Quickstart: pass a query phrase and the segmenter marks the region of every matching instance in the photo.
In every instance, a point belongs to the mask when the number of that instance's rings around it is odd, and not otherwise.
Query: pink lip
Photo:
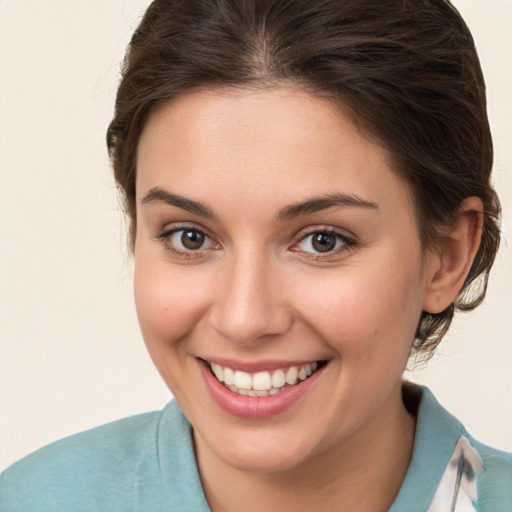
[[[240,395],[229,390],[221,383],[214,376],[204,361],[196,358],[201,375],[205,382],[207,388],[216,404],[227,413],[237,417],[249,419],[262,419],[277,415],[283,412],[299,401],[315,384],[325,367],[320,368],[312,374],[309,378],[289,388],[274,395],[270,395],[265,397],[251,397]]]

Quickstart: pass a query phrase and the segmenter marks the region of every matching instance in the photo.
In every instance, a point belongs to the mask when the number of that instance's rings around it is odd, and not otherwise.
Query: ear
[[[423,310],[430,313],[440,313],[445,309],[455,300],[461,289],[468,274],[480,244],[483,220],[483,203],[479,197],[469,197],[463,201],[453,226],[443,233],[438,246],[429,253],[427,267],[427,280],[423,306]]]

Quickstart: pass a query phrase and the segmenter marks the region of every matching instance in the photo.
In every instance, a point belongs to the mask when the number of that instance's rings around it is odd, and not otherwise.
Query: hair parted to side
[[[450,225],[464,199],[473,195],[481,198],[484,205],[483,234],[481,244],[464,286],[454,304],[439,314],[423,313],[413,348],[417,358],[428,360],[447,330],[456,310],[467,311],[479,305],[485,296],[488,276],[499,245],[500,203],[490,183],[493,154],[492,141],[487,117],[484,79],[472,37],[460,15],[447,0],[155,0],[148,8],[128,47],[116,101],[115,116],[108,129],[107,143],[115,175],[131,225],[130,234],[133,249],[136,222],[135,187],[138,142],[148,116],[160,105],[179,95],[199,88],[218,87],[251,88],[289,85],[331,98],[339,104],[369,136],[388,150],[396,173],[408,182],[414,196],[420,234],[425,250],[434,248],[440,227]]]

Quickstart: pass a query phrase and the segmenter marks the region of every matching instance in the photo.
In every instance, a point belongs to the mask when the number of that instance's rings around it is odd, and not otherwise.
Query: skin
[[[472,197],[463,204],[459,221],[446,234],[446,243],[436,252],[423,255],[409,187],[393,172],[387,151],[367,140],[331,102],[296,91],[278,88],[248,91],[211,90],[183,95],[152,113],[141,136],[137,166],[137,216],[135,246],[135,297],[141,329],[151,357],[193,427],[196,455],[206,497],[213,511],[258,510],[339,510],[376,511],[389,509],[401,485],[411,457],[414,437],[414,418],[407,413],[401,399],[401,380],[422,309],[440,312],[456,297],[478,246],[481,221],[468,213],[482,204]],[[198,370],[197,359],[225,358],[242,363],[328,360],[328,364],[313,386],[291,407],[274,417],[263,419],[235,418],[214,403]],[[333,206],[292,216],[281,214],[290,205],[336,193],[358,198],[367,204]],[[335,249],[319,253],[311,243],[311,233],[339,233]],[[205,233],[205,243],[194,251],[182,245],[180,227]],[[167,204],[154,188],[201,203],[205,210],[191,212],[189,203]]]

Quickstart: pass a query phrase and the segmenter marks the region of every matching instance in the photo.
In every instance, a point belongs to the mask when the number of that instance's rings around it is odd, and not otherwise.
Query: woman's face
[[[194,428],[196,449],[235,468],[259,471],[277,471],[297,467],[315,457],[377,437],[404,411],[400,399],[400,384],[425,298],[429,292],[412,200],[407,186],[392,171],[385,151],[362,136],[347,117],[326,100],[284,89],[237,92],[215,91],[187,94],[159,108],[149,119],[140,141],[137,182],[137,225],[135,251],[135,297],[143,336],[156,366]]]

